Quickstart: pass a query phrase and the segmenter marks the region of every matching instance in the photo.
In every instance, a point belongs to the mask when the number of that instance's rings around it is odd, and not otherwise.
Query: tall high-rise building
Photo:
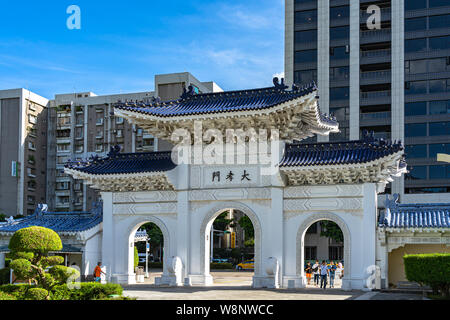
[[[99,194],[80,181],[74,180],[64,173],[64,164],[69,160],[81,160],[96,155],[104,158],[112,146],[120,145],[122,152],[129,153],[171,150],[171,146],[169,142],[157,139],[140,128],[127,122],[123,119],[113,116],[113,104],[122,101],[139,101],[158,97],[164,101],[179,99],[185,88],[192,86],[196,93],[219,92],[223,90],[213,82],[201,82],[188,72],[157,75],[155,77],[155,91],[98,96],[91,92],[84,92],[65,94],[57,94],[49,104],[48,126],[47,183],[47,204],[51,210],[60,211],[83,211],[90,210],[93,202],[99,200]]]
[[[450,153],[450,2],[446,0],[286,0],[285,43],[285,75],[287,84],[295,83],[299,85],[315,80],[318,85],[321,111],[335,115],[340,124],[341,133],[319,138],[319,141],[342,141],[359,139],[364,130],[373,131],[376,137],[404,141],[410,173],[403,178],[397,179],[385,188],[387,193],[399,193],[403,202],[448,202],[450,194],[450,165],[437,162],[436,153]]]
[[[47,142],[47,108],[48,100],[34,93],[24,89],[13,89],[11,90],[0,90],[0,213],[9,216],[32,214],[36,207],[37,203],[44,203],[46,196],[46,164]]]

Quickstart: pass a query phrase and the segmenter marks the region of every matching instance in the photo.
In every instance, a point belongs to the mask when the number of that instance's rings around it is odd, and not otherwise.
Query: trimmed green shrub
[[[39,227],[31,227],[17,230],[10,240],[9,247],[11,250],[11,256],[14,260],[10,263],[10,267],[14,270],[14,273],[18,280],[28,281],[35,284],[40,287],[50,292],[53,286],[63,283],[73,272],[68,273],[67,277],[63,276],[61,268],[57,268],[54,274],[56,279],[50,271],[55,266],[64,262],[64,258],[60,256],[48,256],[49,251],[57,251],[62,249],[62,243],[58,234],[50,229]]]
[[[210,269],[233,269],[233,265],[230,263],[210,263]]]
[[[25,299],[28,300],[47,300],[48,295],[49,297],[49,292],[46,290],[42,288],[30,288],[27,292],[25,296]]]
[[[53,276],[54,280],[61,284],[66,283],[69,279],[69,278],[73,279],[77,279],[79,281],[80,276],[80,272],[77,270],[73,268],[60,265],[57,265],[52,267],[49,271],[49,273]]]
[[[36,226],[32,226],[34,227],[25,228],[18,230],[14,234],[10,239],[9,248],[12,252],[29,252],[38,253],[43,255],[47,255],[49,251],[58,251],[62,249],[62,243],[60,238],[58,234],[53,230]]]
[[[80,289],[69,289],[66,284],[57,286],[54,288],[51,294],[51,300],[88,300],[109,299],[111,295],[117,296],[121,296],[123,292],[123,288],[117,284],[104,284],[92,282],[93,283],[80,283]]]
[[[6,284],[8,285],[4,285],[0,286],[0,292],[8,294],[16,298],[14,299],[20,300],[24,300],[27,292],[30,287],[31,289],[31,286],[27,284],[20,284],[16,285],[10,284]]]
[[[442,296],[450,296],[450,254],[446,253],[442,254],[437,252],[433,254],[418,254],[406,255],[403,257],[404,261],[406,278],[410,281],[429,286],[433,289],[433,293],[436,294],[440,292]]]
[[[18,300],[13,296],[11,295],[0,291],[0,300]]]

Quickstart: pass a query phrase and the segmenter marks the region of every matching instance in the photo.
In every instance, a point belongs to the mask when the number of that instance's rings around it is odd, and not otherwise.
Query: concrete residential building
[[[46,195],[46,163],[47,141],[47,108],[48,100],[34,93],[24,89],[14,89],[10,90],[0,90],[0,213],[9,216],[32,214],[37,204],[45,201]]]
[[[124,153],[160,151],[171,150],[171,145],[166,141],[155,138],[138,127],[130,124],[122,118],[113,117],[113,104],[122,101],[140,101],[157,97],[164,101],[179,99],[186,87],[193,86],[194,91],[198,93],[220,92],[223,90],[213,82],[200,82],[189,72],[171,74],[155,75],[155,91],[98,96],[91,92],[85,92],[55,95],[55,99],[50,102],[49,115],[49,122],[47,183],[48,189],[47,200],[50,210],[61,211],[87,211],[91,210],[92,203],[98,200],[99,194],[80,181],[74,180],[64,173],[64,164],[69,160],[85,159],[94,155],[105,156],[113,146],[119,145]]]
[[[398,193],[402,203],[448,202],[450,195],[450,165],[436,161],[436,153],[450,153],[450,1],[444,0],[286,0],[285,61],[286,84],[304,84],[314,80],[318,84],[321,111],[335,114],[340,125],[341,133],[317,138],[321,141],[343,141],[360,139],[364,130],[374,131],[375,137],[404,141],[409,173],[386,187],[386,193]],[[379,27],[373,25],[371,20],[376,12],[380,12]]]

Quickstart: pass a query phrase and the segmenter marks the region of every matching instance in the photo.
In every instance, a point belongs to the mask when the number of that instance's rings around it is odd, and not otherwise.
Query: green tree
[[[49,251],[58,251],[62,249],[62,243],[58,234],[52,230],[46,228],[34,226],[35,227],[24,228],[16,231],[10,240],[9,247],[11,252],[12,261],[9,266],[13,269],[17,279],[35,283],[36,286],[44,289],[48,292],[55,286],[66,282],[69,277],[73,275],[77,278],[79,277],[79,272],[72,268],[65,267],[59,265],[64,262],[64,258],[60,256],[49,256]]]
[[[330,221],[322,221],[320,222],[321,230],[320,236],[322,237],[326,237],[331,238],[337,242],[339,243],[343,243],[344,239],[344,237],[342,231],[338,225],[334,222]]]
[[[245,215],[239,219],[238,223],[240,226],[240,227],[244,229],[245,233],[245,238],[246,242],[248,240],[254,239],[254,228],[252,223],[249,217]]]
[[[214,228],[214,229],[218,230],[223,231],[227,230],[228,227],[233,227],[234,225],[234,220],[232,219],[227,219],[228,211],[219,215],[215,220],[213,224]]]

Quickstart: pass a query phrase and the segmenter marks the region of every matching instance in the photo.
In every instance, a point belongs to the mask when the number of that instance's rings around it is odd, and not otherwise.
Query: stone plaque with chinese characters
[[[251,166],[230,166],[226,167],[203,168],[202,173],[203,177],[202,178],[204,187],[242,187],[257,186],[260,182],[260,171],[259,167]]]

